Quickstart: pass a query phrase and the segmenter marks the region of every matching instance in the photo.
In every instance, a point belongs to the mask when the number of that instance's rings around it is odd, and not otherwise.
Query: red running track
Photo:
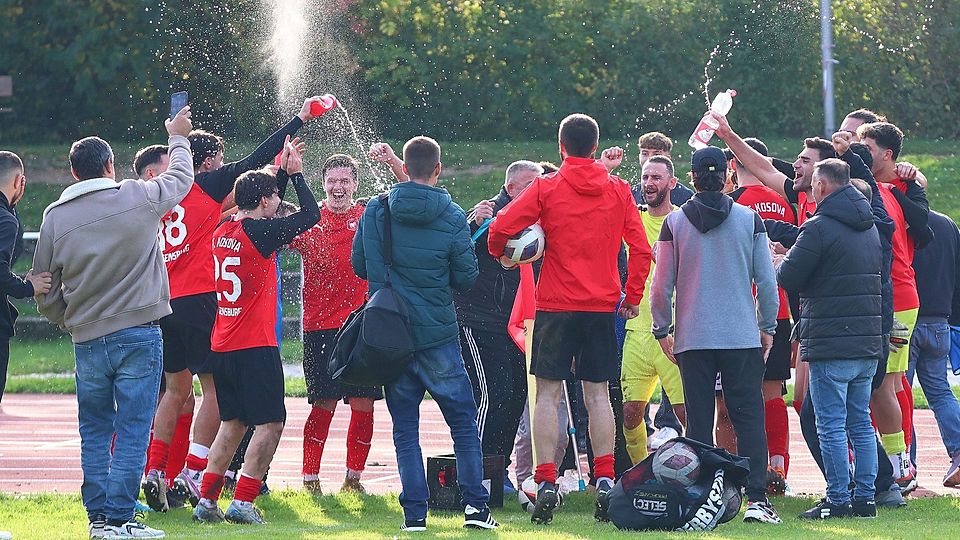
[[[0,492],[8,494],[45,492],[78,493],[82,481],[76,398],[71,395],[43,395],[7,394],[0,409]],[[271,467],[268,483],[273,488],[301,488],[302,429],[309,411],[305,399],[287,398],[288,421],[276,456]],[[391,421],[383,401],[376,403],[374,440],[362,482],[369,492],[379,494],[401,491],[391,433]],[[932,412],[928,410],[917,410],[915,420],[919,440],[920,486],[915,495],[956,494],[960,491],[942,487],[942,477],[949,463]],[[337,491],[343,479],[345,456],[345,438],[349,420],[349,408],[340,404],[332,423],[321,466],[321,479],[325,493]],[[788,481],[794,493],[823,494],[825,484],[802,440],[796,414],[790,409],[791,441],[791,468]],[[425,400],[421,407],[421,442],[425,456],[453,452],[450,434],[434,401]]]

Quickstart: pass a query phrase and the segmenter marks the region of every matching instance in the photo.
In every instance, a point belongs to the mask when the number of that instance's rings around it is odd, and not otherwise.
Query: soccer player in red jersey
[[[306,98],[298,115],[262,143],[248,156],[237,162],[223,164],[224,146],[221,137],[197,129],[189,135],[195,171],[195,182],[188,195],[163,218],[159,234],[170,283],[173,313],[161,320],[164,342],[164,364],[166,391],[158,406],[154,424],[154,435],[148,451],[147,473],[141,485],[148,503],[155,512],[168,509],[167,489],[177,474],[175,506],[180,506],[187,497],[195,504],[198,497],[200,473],[206,466],[207,454],[218,430],[217,395],[208,358],[210,354],[210,335],[216,312],[216,303],[211,239],[220,217],[222,205],[231,193],[239,175],[266,165],[281,151],[285,137],[293,135],[304,123],[314,117],[310,111],[311,103],[319,98]],[[193,391],[192,378],[195,373],[199,377],[204,397],[194,423],[193,441],[186,457],[186,469],[181,473],[187,440],[183,432],[189,430],[193,410],[183,410]],[[176,463],[167,462],[172,455]]]
[[[370,449],[373,430],[373,408],[375,399],[382,399],[382,388],[343,385],[331,379],[327,367],[337,333],[349,314],[363,303],[368,284],[353,272],[350,259],[353,240],[365,206],[352,199],[358,187],[358,163],[349,155],[335,154],[327,159],[322,168],[323,186],[326,196],[322,204],[320,222],[297,237],[288,247],[300,252],[303,262],[303,307],[304,355],[303,364],[311,410],[304,427],[303,440],[303,484],[312,494],[321,494],[319,475],[321,458],[332,418],[339,400],[346,399],[351,407],[351,418],[347,434],[346,476],[341,490],[366,493],[359,481]]]
[[[917,485],[912,465],[907,452],[911,441],[913,408],[912,393],[909,385],[904,383],[909,360],[909,339],[916,324],[920,303],[912,264],[915,246],[923,247],[932,237],[927,224],[929,211],[925,190],[914,182],[905,180],[899,175],[896,161],[902,148],[903,134],[895,125],[885,122],[863,124],[858,129],[858,135],[867,146],[873,159],[872,172],[878,182],[885,209],[896,225],[893,237],[893,262],[891,276],[893,287],[894,326],[890,337],[890,351],[886,365],[886,375],[879,391],[874,394],[871,403],[875,422],[883,444],[894,470],[894,475],[904,494],[910,493]]]
[[[763,383],[763,396],[765,407],[765,422],[768,444],[770,474],[768,474],[768,491],[774,494],[783,494],[786,488],[785,482],[789,466],[789,425],[786,406],[783,396],[785,391],[785,381],[790,379],[791,347],[790,339],[791,329],[789,304],[785,291],[778,287],[779,307],[777,318],[777,330],[774,336],[773,345],[766,362]],[[796,225],[796,218],[793,207],[777,192],[763,184],[740,160],[738,155],[731,163],[737,172],[738,188],[729,194],[737,203],[750,207],[763,218],[777,220]],[[768,151],[764,143],[753,137],[743,141],[763,157],[767,157]],[[730,138],[736,135],[731,132]]]
[[[263,477],[275,453],[286,418],[284,403],[284,380],[276,333],[277,303],[277,276],[276,251],[318,222],[320,215],[316,200],[303,179],[300,152],[289,141],[289,135],[281,159],[281,170],[275,175],[267,170],[248,171],[238,178],[233,192],[239,213],[218,227],[213,236],[213,259],[216,276],[217,315],[211,339],[211,362],[217,388],[221,425],[210,451],[201,486],[201,498],[194,511],[193,518],[200,522],[218,522],[224,519],[238,523],[262,524],[264,520],[252,503],[259,493]],[[217,504],[224,481],[223,476],[248,426],[256,426],[235,491],[234,500],[224,515]],[[274,218],[287,184],[288,171],[302,210],[284,218]]]

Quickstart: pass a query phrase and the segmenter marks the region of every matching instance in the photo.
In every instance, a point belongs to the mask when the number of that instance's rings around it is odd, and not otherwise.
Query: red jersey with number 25
[[[243,220],[228,220],[219,226],[213,235],[212,256],[215,272],[218,310],[211,339],[211,350],[215,352],[225,352],[258,347],[277,346],[276,328],[277,316],[277,276],[276,253],[272,253],[270,257],[264,257],[257,249],[243,228]]]
[[[209,293],[215,290],[211,251],[211,239],[220,217],[221,205],[207,194],[198,184],[194,183],[187,195],[181,202],[165,215],[161,223],[159,236],[168,273],[170,286],[171,298],[176,298],[204,293]]]
[[[751,208],[759,214],[761,218],[782,221],[796,225],[796,217],[790,204],[779,194],[771,188],[760,185],[742,186],[731,194],[737,203]],[[790,318],[788,299],[784,290],[778,287],[778,291],[780,303],[777,318],[779,320]]]

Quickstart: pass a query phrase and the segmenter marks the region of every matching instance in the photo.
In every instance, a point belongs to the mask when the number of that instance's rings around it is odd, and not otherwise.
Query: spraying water
[[[306,43],[309,30],[308,5],[307,0],[273,0],[271,14],[273,25],[272,33],[268,43],[271,54],[272,66],[277,78],[278,100],[281,106],[296,98],[294,94],[298,80],[302,75],[302,44]]]
[[[317,140],[320,144],[309,144],[310,151],[351,153],[364,162],[372,177],[373,183],[360,182],[366,189],[382,190],[386,184],[367,155],[367,147],[377,138],[362,110],[358,109],[349,76],[359,68],[345,44],[344,33],[352,30],[343,24],[340,2],[325,0],[262,0],[261,16],[270,18],[271,36],[266,45],[277,82],[278,110],[283,111],[296,110],[305,97],[329,92],[337,96],[339,113],[331,111],[322,122],[312,123],[305,128],[311,140]],[[349,103],[354,113],[352,118],[345,103]],[[356,146],[356,150],[352,152],[346,149]]]

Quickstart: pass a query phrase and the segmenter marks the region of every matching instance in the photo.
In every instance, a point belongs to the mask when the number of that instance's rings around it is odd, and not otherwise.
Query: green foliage
[[[705,73],[711,80],[709,95],[731,86],[741,92],[733,113],[744,132],[805,136],[820,132],[822,123],[818,1],[812,0],[627,0],[620,2],[579,2],[559,0],[420,2],[409,0],[346,0],[311,8],[311,58],[305,58],[295,82],[299,88],[318,86],[341,93],[355,112],[365,112],[389,137],[404,138],[423,131],[447,140],[548,139],[563,116],[578,110],[595,116],[606,133],[629,139],[655,128],[681,137],[690,131],[705,108]],[[110,138],[158,140],[171,90],[189,90],[197,125],[234,137],[256,138],[277,121],[277,86],[266,46],[274,21],[269,1],[243,0],[226,3],[139,0],[90,2],[13,0],[0,6],[0,75],[13,75],[15,96],[0,101],[14,110],[0,124],[3,140],[63,141],[94,133]],[[955,137],[958,133],[960,29],[960,2],[889,2],[833,2],[838,114],[866,105],[885,114],[915,137]]]

